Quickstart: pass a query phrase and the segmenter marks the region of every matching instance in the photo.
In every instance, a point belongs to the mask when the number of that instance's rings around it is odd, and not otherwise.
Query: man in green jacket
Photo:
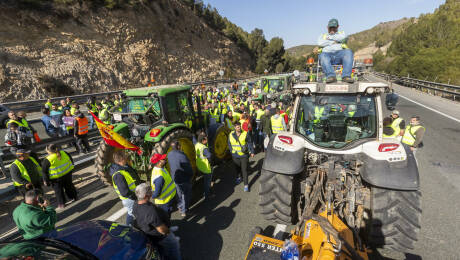
[[[57,221],[55,209],[49,206],[49,200],[40,201],[39,197],[40,195],[38,191],[34,190],[28,190],[25,195],[25,201],[20,204],[13,212],[13,219],[17,226],[20,233],[23,235],[24,239],[32,239],[37,237],[45,233],[54,229],[56,221]]]

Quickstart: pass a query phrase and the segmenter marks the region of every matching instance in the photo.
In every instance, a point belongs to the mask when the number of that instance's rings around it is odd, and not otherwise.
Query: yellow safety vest
[[[256,110],[256,122],[260,122],[261,116],[263,116],[265,112],[261,109],[257,109],[259,110]]]
[[[213,118],[217,121],[216,122],[218,121],[220,117],[219,110],[218,108],[215,108],[213,112],[210,113],[212,118]]]
[[[357,111],[349,111],[348,114],[349,117],[353,117],[356,112]]]
[[[280,115],[277,120],[276,118],[275,120],[274,116],[271,117],[272,131],[274,134],[279,133],[279,132],[284,130],[282,122],[283,119],[284,121],[284,118]]]
[[[392,138],[394,138],[398,136],[399,134],[399,132],[393,131],[393,134],[389,135],[388,135],[384,133],[383,132],[383,137]],[[393,127],[392,129],[394,130]]]
[[[322,107],[315,106],[315,118],[313,122],[316,123],[318,123],[320,120],[322,116],[325,109],[326,108]]]
[[[46,108],[51,109],[52,105],[52,103],[51,102],[47,102],[46,104],[45,102],[45,107],[48,107]]]
[[[115,172],[112,176],[112,183],[116,193],[117,193],[121,200],[129,199],[127,197],[123,197],[120,193],[118,188],[114,180],[114,176],[117,174],[119,174],[123,175],[128,186],[129,190],[134,192],[136,188],[135,179],[131,176],[129,172],[124,170],[122,170]]]
[[[65,152],[59,150],[61,157],[60,161],[59,158],[58,160],[57,154],[52,154],[47,156],[46,159],[50,162],[50,166],[48,174],[50,179],[56,179],[61,177],[65,175],[75,168],[71,161],[69,157]]]
[[[398,134],[394,136],[396,136],[400,134],[401,129],[400,128],[400,124],[403,120],[404,119],[397,117],[399,118],[394,119],[391,125],[391,128],[395,131],[395,135],[396,133]]]
[[[31,180],[26,168],[24,166],[21,161],[20,162],[17,158],[13,163],[14,164],[17,166],[21,174],[21,177],[29,182],[31,182]],[[39,164],[33,157],[29,157],[36,166],[39,173],[39,176],[42,176],[42,169]],[[14,187],[15,186],[21,186],[24,185],[13,180]]]
[[[421,128],[426,129],[422,126],[418,125],[415,126],[407,125],[404,134],[402,138],[402,142],[412,147],[415,142],[415,132],[419,129]]]
[[[236,131],[232,131],[229,136],[230,143],[231,145],[232,153],[236,153],[241,156],[243,156],[245,153],[242,152],[244,146],[246,146],[246,141],[247,133],[246,131],[242,131],[242,132],[238,138],[238,140],[236,140],[233,136],[233,135],[235,132]],[[239,143],[238,141],[239,139]]]
[[[196,159],[196,163],[198,170],[205,174],[207,174],[211,173],[211,166],[207,157],[204,156],[203,151],[207,148],[204,144],[197,142],[195,145]]]
[[[106,117],[108,113],[108,109],[106,107],[104,108],[100,111],[99,117],[102,118]],[[111,124],[110,116],[109,118],[103,121],[103,123],[107,124]]]
[[[76,112],[77,108],[71,107],[70,110],[71,115],[75,115],[75,110]]]
[[[172,200],[175,197],[176,193],[176,186],[170,175],[166,169],[154,167],[153,171],[152,169],[151,184],[152,190],[155,191],[155,187],[154,183],[155,179],[159,178],[163,178],[164,179],[164,183],[160,194],[154,201],[155,204],[165,204]]]
[[[231,130],[234,130],[234,127],[231,120],[228,118],[225,119],[227,127]]]
[[[7,129],[9,125],[9,124],[14,122],[15,123],[19,125],[17,126],[24,127],[26,126],[21,122],[14,120],[10,119],[6,124]]]
[[[241,114],[237,112],[233,112],[233,118],[234,122],[239,121],[239,120],[241,116]]]

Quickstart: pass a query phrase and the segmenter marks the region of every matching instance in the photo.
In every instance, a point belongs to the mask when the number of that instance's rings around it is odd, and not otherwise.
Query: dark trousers
[[[83,135],[76,135],[75,140],[76,138],[76,142],[78,149],[79,152],[85,151],[89,152],[90,148],[88,141],[87,133]]]
[[[176,189],[178,201],[178,207],[180,212],[183,213],[187,212],[188,209],[190,205],[192,190],[192,184],[190,183],[181,183],[177,184],[176,182]]]
[[[241,157],[237,157],[233,156],[232,158],[234,163],[235,164],[238,177],[241,177],[242,175],[243,179],[244,185],[248,185],[248,163],[249,159],[247,156]]]
[[[177,194],[177,189],[176,191],[176,195],[172,200],[165,204],[155,204],[158,208],[162,210],[168,214],[169,218],[171,217],[171,213],[173,212],[174,208],[176,205],[178,197]]]
[[[18,186],[16,186],[16,189],[19,193],[20,194],[24,197],[26,192],[29,190],[35,189],[36,190],[41,194],[43,194],[43,191],[40,185],[40,183],[33,183],[34,187],[30,189],[28,189],[27,190],[26,185]]]
[[[66,201],[65,194],[70,199],[77,199],[77,192],[75,187],[72,182],[72,172],[70,172],[65,175],[57,179],[52,180],[51,182],[51,186],[54,191],[58,205],[64,205]]]

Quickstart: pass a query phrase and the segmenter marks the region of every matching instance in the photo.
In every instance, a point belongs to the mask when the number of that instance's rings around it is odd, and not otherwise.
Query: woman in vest
[[[212,168],[210,162],[211,158],[211,154],[208,149],[207,144],[207,136],[203,133],[198,136],[197,141],[195,145],[196,159],[196,163],[198,170],[203,174],[204,182],[203,180],[204,188],[203,186],[204,192],[204,196],[207,200],[210,194],[210,190],[212,178]]]
[[[10,172],[13,182],[13,184],[20,194],[24,196],[27,190],[36,189],[42,193],[41,184],[40,186],[41,181],[42,171],[40,165],[36,159],[30,156],[30,151],[23,149],[18,149],[16,152],[16,160],[11,164],[10,168]]]
[[[65,194],[71,200],[77,200],[77,192],[75,187],[72,182],[72,172],[74,168],[73,159],[68,153],[61,150],[54,144],[51,144],[46,147],[46,151],[48,155],[42,162],[43,177],[45,186],[51,186],[54,191],[58,205],[58,209],[63,209],[65,205],[66,201]]]
[[[74,128],[75,120],[74,116],[72,116],[70,111],[71,110],[68,109],[64,110],[64,114],[62,118],[62,119],[65,129],[66,136],[74,136]],[[75,141],[74,140],[71,144],[74,146],[77,151],[78,151],[78,147]]]
[[[88,153],[90,152],[90,148],[88,140],[87,134],[89,130],[89,122],[87,118],[85,117],[83,113],[76,109],[75,113],[76,113],[74,125],[74,136],[76,141],[78,154],[79,153],[83,152]]]

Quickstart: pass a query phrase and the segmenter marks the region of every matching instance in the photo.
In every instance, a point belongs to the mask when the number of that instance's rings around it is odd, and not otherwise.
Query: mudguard
[[[273,172],[278,173],[289,175],[294,175],[303,171],[304,167],[304,140],[296,135],[280,133],[282,134],[273,135],[270,139],[268,146],[265,153],[264,163],[263,164],[262,169]],[[280,141],[279,136],[283,136],[292,138],[292,144],[287,144]]]
[[[363,166],[361,169],[361,176],[363,180],[372,185],[383,188],[402,190],[419,190],[419,174],[416,160],[413,154],[408,147],[404,146],[407,156],[407,160],[400,162],[389,162],[385,160],[375,160],[363,153],[359,157],[363,162]]]

